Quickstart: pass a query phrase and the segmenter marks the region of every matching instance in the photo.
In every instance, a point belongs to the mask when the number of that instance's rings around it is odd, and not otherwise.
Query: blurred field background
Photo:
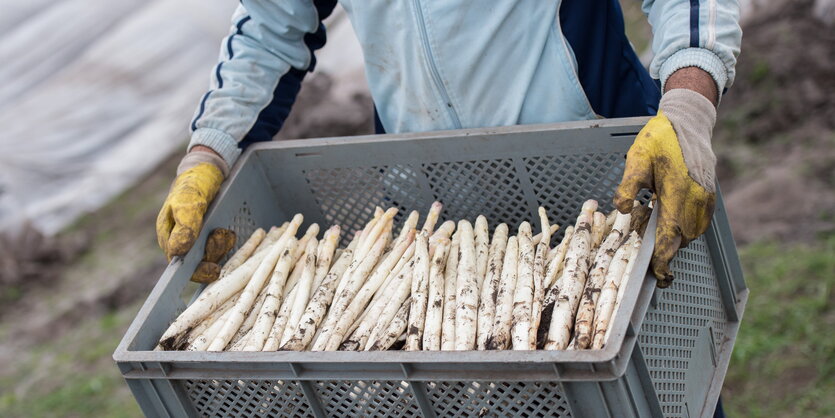
[[[835,416],[835,266],[835,22],[833,1],[776,0],[745,3],[744,35],[737,80],[721,104],[714,144],[719,160],[719,176],[751,294],[722,395],[728,417]],[[179,89],[166,122],[157,132],[170,132],[172,143],[162,163],[147,169],[109,203],[61,228],[55,236],[42,236],[33,228],[23,228],[14,235],[0,238],[0,417],[62,416],[134,417],[142,415],[110,356],[165,265],[154,236],[153,223],[183,149],[188,117],[206,85],[217,47],[207,46],[187,65],[170,82],[159,84],[155,99],[184,80],[193,87]],[[365,93],[361,71],[345,75],[326,64],[306,80],[300,99],[280,136],[296,138],[364,133],[370,131],[370,101]],[[623,1],[629,35],[638,51],[646,51],[650,32],[637,1]],[[32,126],[7,118],[16,133],[66,130],[64,126]],[[195,32],[216,44],[229,25],[224,17],[219,27],[203,28]],[[28,74],[26,89],[50,92],[47,78]],[[0,132],[1,154],[14,153],[16,140]],[[123,15],[147,13],[150,6],[135,5],[120,11]],[[330,43],[337,43],[344,25],[337,21],[329,35]],[[19,105],[9,95],[0,106],[0,121],[5,109]],[[194,1],[171,12],[182,12],[191,4],[196,14],[207,13]],[[351,49],[339,48],[331,62],[339,63]],[[26,3],[34,16],[44,1]],[[0,57],[9,51],[0,35]],[[97,131],[93,125],[79,130],[78,135]],[[158,120],[150,109],[143,123]],[[0,18],[0,26],[18,29]],[[73,66],[72,53],[64,58]],[[181,30],[167,36],[185,36]],[[114,74],[107,67],[100,74]]]

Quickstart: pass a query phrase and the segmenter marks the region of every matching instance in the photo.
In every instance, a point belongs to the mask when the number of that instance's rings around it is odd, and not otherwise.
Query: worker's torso
[[[579,83],[572,51],[561,33],[557,17],[558,3],[554,1],[528,0],[518,1],[407,0],[394,1],[363,0],[346,0],[341,3],[348,12],[363,49],[367,77],[380,118],[387,132],[410,132],[589,119],[596,117]]]
[[[343,0],[363,49],[369,86],[386,132],[406,132],[568,121],[594,118],[595,114],[581,86],[572,50],[562,33],[558,16],[559,1],[525,0],[514,1],[410,0],[389,1],[371,0]]]

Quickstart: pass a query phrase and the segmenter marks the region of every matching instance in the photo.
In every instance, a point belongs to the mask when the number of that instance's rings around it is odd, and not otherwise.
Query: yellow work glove
[[[224,173],[226,165],[220,157],[205,151],[191,151],[183,160],[178,168],[178,174],[160,211],[156,223],[156,230],[159,245],[169,259],[175,256],[184,256],[192,246],[200,231],[203,221],[203,217],[208,206],[214,198],[224,179]]]
[[[614,197],[614,203],[620,212],[627,213],[631,210],[637,194],[643,187],[652,190],[657,196],[659,210],[655,246],[651,262],[651,268],[658,281],[657,286],[663,288],[670,286],[673,279],[669,264],[679,248],[683,248],[705,231],[711,220],[715,204],[715,171],[716,159],[711,147],[710,140],[716,117],[716,110],[712,103],[699,93],[685,89],[674,89],[665,93],[660,103],[658,114],[645,125],[628,151],[624,175]]]

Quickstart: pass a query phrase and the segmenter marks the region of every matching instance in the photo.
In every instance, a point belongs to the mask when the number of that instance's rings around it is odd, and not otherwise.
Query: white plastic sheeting
[[[173,152],[181,152],[188,136],[187,126],[200,96],[205,92],[213,64],[217,59],[220,42],[229,29],[231,14],[237,2],[222,0],[117,0],[6,0],[0,18],[0,78],[0,124],[0,231],[13,230],[27,221],[46,234],[54,234],[86,212],[96,209],[137,181]],[[363,59],[344,13],[334,17],[335,27],[326,50],[320,56],[321,67],[356,75]],[[328,61],[328,54],[338,56],[341,66]]]

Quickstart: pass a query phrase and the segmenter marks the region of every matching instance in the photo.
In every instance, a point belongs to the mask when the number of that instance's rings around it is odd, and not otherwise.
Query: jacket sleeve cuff
[[[659,74],[663,91],[667,79],[676,71],[682,68],[691,67],[697,67],[709,73],[713,78],[717,85],[717,90],[721,98],[723,91],[728,80],[728,73],[724,64],[717,54],[707,49],[701,48],[686,48],[673,53],[670,57],[665,60],[660,69]]]
[[[188,146],[188,150],[197,145],[202,145],[210,148],[220,155],[225,161],[229,167],[233,166],[235,162],[241,153],[238,143],[229,135],[222,131],[210,128],[199,128],[193,132]]]

